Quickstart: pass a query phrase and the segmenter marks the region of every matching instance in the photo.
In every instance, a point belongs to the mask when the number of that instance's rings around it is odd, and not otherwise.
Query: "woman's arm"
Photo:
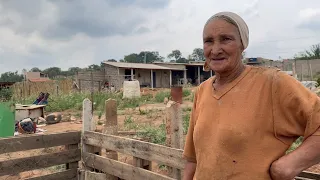
[[[319,163],[320,163],[320,137],[318,134],[320,133],[320,127],[316,132],[305,140],[297,149],[290,153],[282,157],[273,163],[270,169],[270,173],[273,179],[274,180],[291,180],[300,173],[304,170],[309,168],[310,167]]]
[[[194,175],[195,173],[196,167],[196,163],[192,162],[187,162],[185,166],[183,178],[183,180],[193,180]]]

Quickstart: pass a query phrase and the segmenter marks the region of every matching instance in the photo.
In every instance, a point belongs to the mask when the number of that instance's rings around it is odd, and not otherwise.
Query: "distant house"
[[[117,90],[121,89],[125,80],[131,81],[132,80],[138,80],[141,87],[160,88],[168,88],[174,86],[182,86],[186,84],[198,85],[202,82],[214,75],[214,72],[204,72],[203,69],[204,62],[176,63],[170,63],[156,62],[151,64],[135,63],[113,62],[105,61],[102,62],[103,66],[103,70],[99,71],[81,71],[77,73],[76,78],[76,82],[81,90],[99,90],[106,88],[113,87]]]
[[[114,86],[117,89],[121,88],[124,81],[127,80],[138,80],[141,86],[145,87],[158,88],[168,88],[172,86],[172,79],[174,72],[179,72],[183,73],[185,70],[185,66],[175,67],[167,67],[154,64],[132,63],[108,62],[104,61],[103,64],[105,73],[105,77],[108,82],[110,86]]]
[[[23,75],[25,75],[25,79],[26,81],[35,82],[43,82],[50,81],[50,80],[47,74],[46,74],[39,72],[27,72]]]

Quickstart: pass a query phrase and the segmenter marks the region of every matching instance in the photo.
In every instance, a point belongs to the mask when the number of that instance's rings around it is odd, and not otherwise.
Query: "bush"
[[[3,101],[9,101],[12,97],[13,93],[12,89],[8,88],[9,89],[3,88],[5,89],[1,89],[0,92],[0,100]]]

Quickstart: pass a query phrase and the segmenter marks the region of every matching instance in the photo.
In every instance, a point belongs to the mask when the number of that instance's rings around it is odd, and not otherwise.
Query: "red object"
[[[171,90],[171,100],[178,103],[182,104],[183,90],[183,88],[181,87],[172,87]]]

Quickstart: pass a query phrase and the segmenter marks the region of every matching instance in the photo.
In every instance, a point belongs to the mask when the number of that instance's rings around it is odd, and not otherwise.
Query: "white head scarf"
[[[245,50],[248,46],[249,42],[249,30],[247,25],[245,21],[238,15],[232,12],[220,12],[216,14],[209,18],[205,25],[205,26],[214,19],[217,18],[221,18],[226,20],[237,26],[240,36],[242,44]],[[207,59],[206,61],[203,68],[204,71],[209,71],[211,70],[208,64]]]

